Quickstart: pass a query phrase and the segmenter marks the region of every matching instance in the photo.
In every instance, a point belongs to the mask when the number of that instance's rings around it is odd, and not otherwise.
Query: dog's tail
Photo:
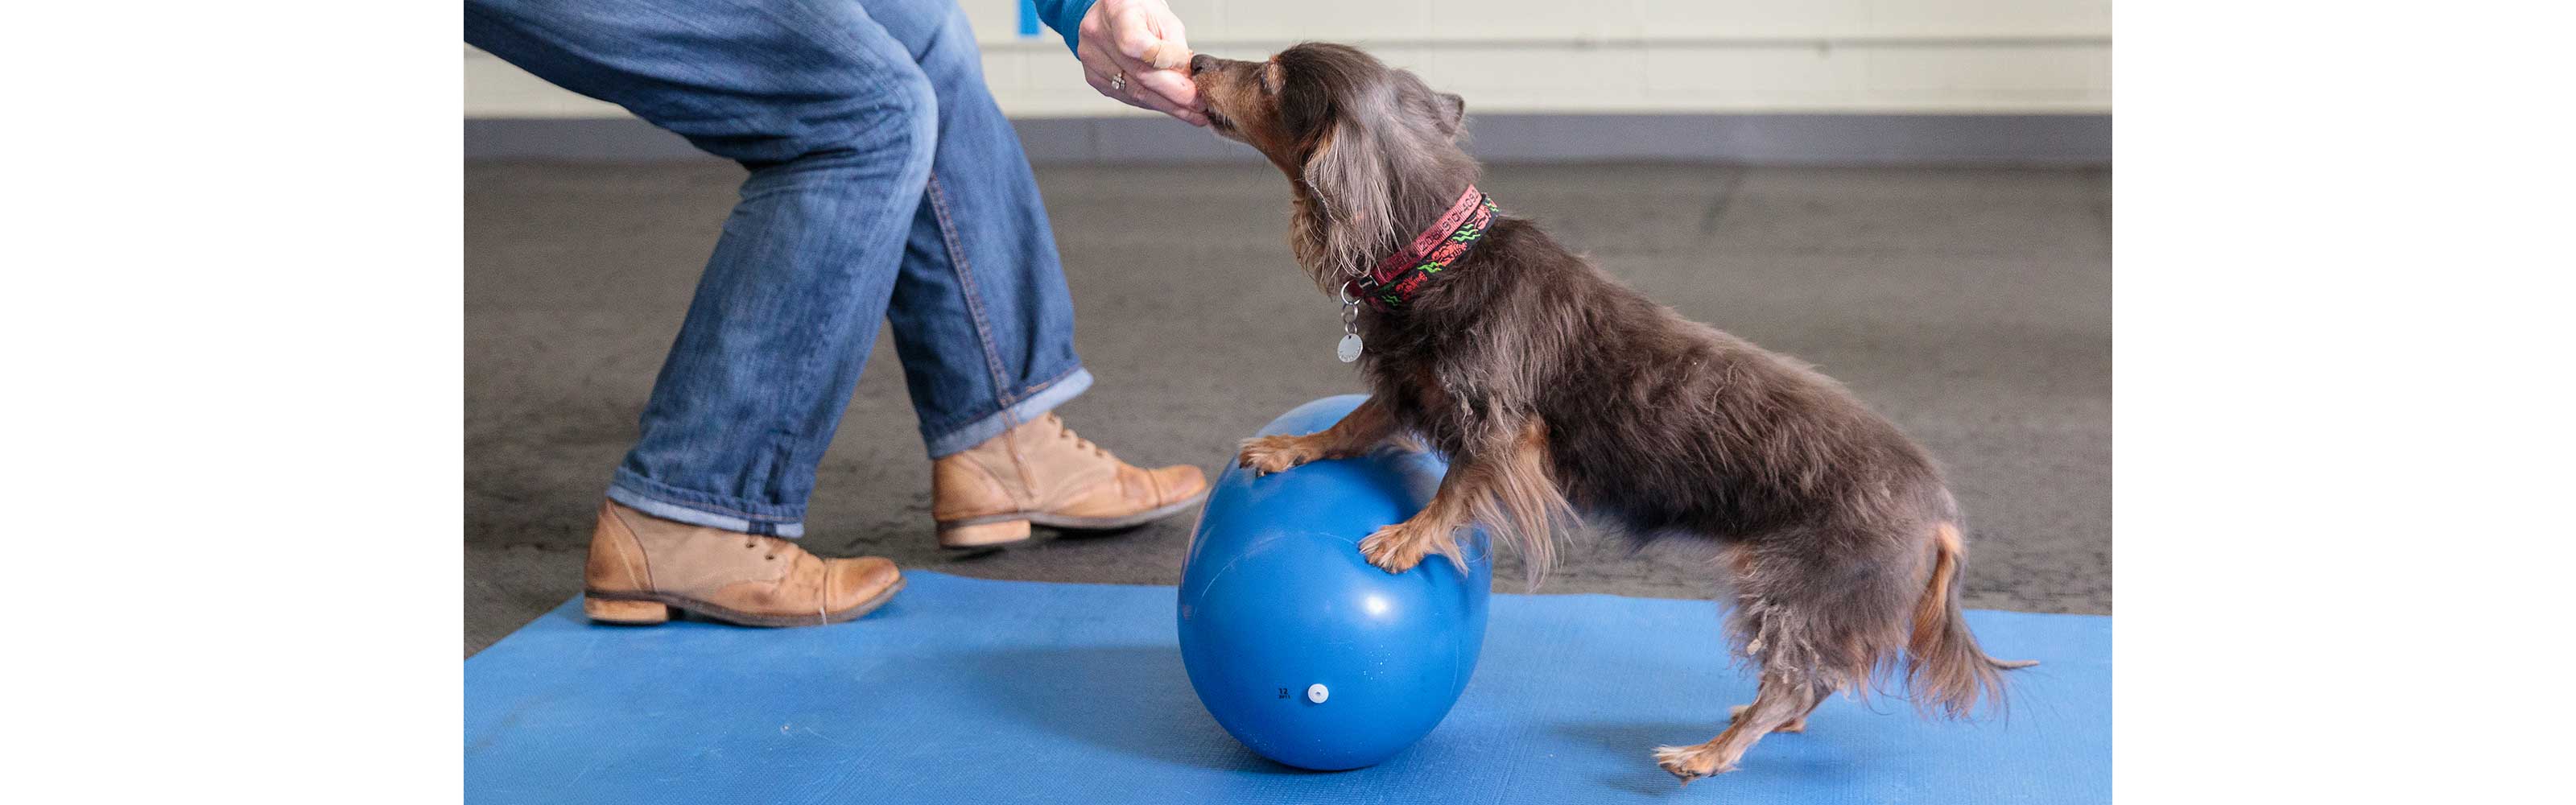
[[[1905,672],[1908,687],[1918,708],[1928,713],[1935,711],[1951,719],[1969,716],[1981,698],[2000,711],[2005,705],[2002,670],[2030,667],[2038,662],[1998,660],[1984,653],[1968,627],[1959,601],[1965,550],[1956,524],[1943,522],[1934,530],[1935,556],[1929,582],[1916,607]]]

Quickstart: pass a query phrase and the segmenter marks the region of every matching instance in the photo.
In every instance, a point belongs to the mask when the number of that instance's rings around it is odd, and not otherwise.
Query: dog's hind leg
[[[1804,719],[1828,693],[1827,689],[1813,683],[1779,676],[1765,675],[1753,702],[1738,709],[1730,726],[1710,741],[1694,746],[1656,748],[1655,755],[1659,766],[1686,784],[1696,779],[1732,770],[1741,756],[1763,736],[1793,723],[1803,728]]]
[[[1805,730],[1808,719],[1817,708],[1831,696],[1831,689],[1819,688],[1806,708],[1795,717],[1772,729],[1772,733],[1799,733]],[[1731,723],[1742,720],[1746,712],[1752,707],[1748,705],[1734,705],[1730,710]]]

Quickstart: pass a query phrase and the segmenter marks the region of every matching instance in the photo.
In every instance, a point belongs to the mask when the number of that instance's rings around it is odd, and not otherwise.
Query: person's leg
[[[952,0],[859,0],[907,48],[932,87],[938,102],[939,134],[928,188],[911,222],[903,266],[893,292],[889,317],[923,439],[934,464],[934,516],[943,546],[979,549],[1028,538],[1031,523],[1067,528],[1119,529],[1178,513],[1204,496],[1205,476],[1195,467],[1136,468],[1080,438],[1048,412],[1084,391],[1093,380],[1073,351],[1071,302],[1042,200],[1019,141],[985,85],[978,48],[964,14]]]
[[[819,559],[781,538],[800,535],[816,465],[848,401],[895,283],[909,226],[928,178],[937,131],[935,94],[908,52],[858,5],[844,0],[617,0],[468,0],[464,24],[468,41],[559,85],[621,106],[751,170],[702,276],[698,290],[640,421],[640,438],[617,470],[597,517],[585,573],[585,612],[596,620],[660,623],[674,606],[735,622],[777,626],[837,622],[874,610],[904,584],[893,564],[881,558]]]
[[[953,0],[858,0],[912,53],[938,99],[939,136],[928,188],[910,223],[903,267],[893,290],[890,323],[928,454],[934,459],[962,451],[1074,398],[1092,383],[1073,347],[1073,310],[1045,208],[1019,141],[985,84],[979,51],[965,16]]]
[[[473,0],[466,5],[467,40],[558,85],[615,103],[751,169],[641,419],[641,437],[614,474],[608,497],[653,516],[734,531],[789,537],[800,535],[817,464],[856,383],[894,286],[938,140],[937,98],[909,51],[854,1],[728,2],[721,0],[626,0],[596,3],[555,0]]]

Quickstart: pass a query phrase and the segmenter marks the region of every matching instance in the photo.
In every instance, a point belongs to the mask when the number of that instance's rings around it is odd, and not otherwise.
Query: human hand
[[[1098,0],[1086,12],[1078,28],[1076,56],[1083,67],[1087,82],[1102,95],[1126,104],[1160,112],[1196,126],[1208,125],[1194,84],[1185,68],[1192,54],[1187,45],[1185,27],[1162,0]]]

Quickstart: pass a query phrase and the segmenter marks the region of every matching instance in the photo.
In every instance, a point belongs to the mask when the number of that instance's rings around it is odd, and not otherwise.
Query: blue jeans
[[[1068,401],[1092,382],[1073,350],[1071,304],[1041,199],[1015,134],[985,87],[976,43],[955,0],[467,0],[466,41],[567,89],[614,103],[750,170],[641,418],[641,436],[614,474],[607,496],[649,514],[707,526],[787,537],[800,536],[817,465],[838,425],[882,321],[889,322],[930,456],[959,452]]]

